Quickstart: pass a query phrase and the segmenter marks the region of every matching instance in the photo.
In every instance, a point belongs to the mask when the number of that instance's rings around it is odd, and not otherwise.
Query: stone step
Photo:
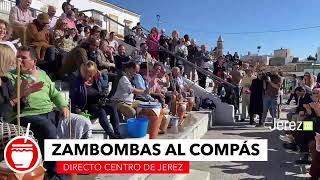
[[[210,127],[211,126],[212,116],[212,111],[195,111],[189,113],[182,126],[177,127],[173,127],[169,129],[168,128],[167,134],[161,135],[158,136],[159,139],[200,139],[208,130],[208,126]],[[92,139],[105,139],[107,138],[104,131],[97,120],[96,119],[93,123],[92,130]],[[120,131],[121,135],[125,138],[128,138],[127,133],[127,124],[125,123],[120,123]],[[141,138],[145,140],[146,137]]]

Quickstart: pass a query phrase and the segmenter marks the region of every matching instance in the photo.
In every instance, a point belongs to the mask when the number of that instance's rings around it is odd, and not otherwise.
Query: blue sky
[[[245,34],[225,34],[236,32],[252,32],[274,30],[290,29],[304,27],[316,26],[320,25],[320,0],[197,0],[160,0],[156,1],[152,0],[106,0],[109,2],[114,3],[141,14],[141,21],[144,26],[149,29],[157,24],[156,17],[158,13],[161,17],[161,21],[160,28],[166,29],[166,33],[171,34],[172,29],[177,29],[182,34],[188,34],[193,37],[200,43],[204,43],[211,47],[215,46],[220,31],[225,43],[225,53],[228,51],[233,52],[237,51],[243,55],[250,51],[256,54],[258,45],[261,46],[260,54],[271,54],[275,48],[290,48],[295,56],[302,58],[315,54],[317,47],[320,47],[320,28],[297,31],[273,33]]]

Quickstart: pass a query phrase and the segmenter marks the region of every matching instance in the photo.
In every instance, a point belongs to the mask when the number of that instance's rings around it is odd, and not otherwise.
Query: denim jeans
[[[55,61],[55,47],[50,47],[46,49],[45,58],[44,60],[48,62],[50,62],[50,63]]]
[[[112,137],[112,136],[116,135],[120,135],[119,126],[119,121],[120,123],[119,116],[116,106],[114,106],[107,104],[103,107],[100,106],[96,104],[92,104],[87,106],[87,111],[88,109],[89,113],[93,115],[93,118],[98,118],[101,126],[104,130],[106,134]],[[110,115],[110,123],[108,117],[106,116]]]
[[[113,134],[117,135],[120,135],[119,124],[120,120],[119,119],[119,115],[116,107],[110,105],[106,105],[105,107],[99,109],[99,122],[102,127],[108,135],[115,133]],[[107,115],[110,115],[110,122],[109,121],[107,117]],[[110,124],[111,122],[112,128],[112,130]],[[113,128],[113,132],[112,131]]]
[[[266,95],[263,98],[263,110],[262,119],[262,123],[264,123],[266,119],[268,111],[270,110],[270,113],[273,119],[277,117],[277,107],[278,103],[277,102],[278,98],[277,96],[271,97],[270,97]]]
[[[27,127],[28,123],[30,123],[30,130],[35,133],[34,134],[35,137],[38,141],[39,147],[42,155],[44,155],[44,139],[57,139],[57,125],[59,116],[59,112],[57,112],[53,111],[45,114],[31,116],[23,117],[21,119],[21,125],[25,127]],[[56,174],[56,162],[48,161],[45,162],[45,167],[49,176]]]

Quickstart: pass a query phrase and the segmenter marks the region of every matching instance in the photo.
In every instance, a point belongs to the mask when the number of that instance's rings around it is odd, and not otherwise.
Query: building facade
[[[119,6],[106,2],[102,0],[74,0],[70,2],[80,11],[85,11],[85,14],[90,17],[94,17],[98,25],[99,25],[104,29],[108,30],[109,32],[113,31],[122,36],[124,35],[124,28],[113,21],[118,22],[131,28],[135,26],[140,20],[140,16],[138,13],[131,11]],[[46,12],[49,5],[55,6],[57,10],[56,16],[60,16],[62,13],[62,5],[65,0],[33,0],[31,6],[33,9]],[[15,6],[15,0],[0,0],[0,18],[8,20],[10,10],[12,6]],[[115,21],[109,20],[106,16],[102,16],[101,14],[106,15],[110,18],[114,20]]]
[[[269,65],[269,62],[270,56],[266,55],[261,55],[248,53],[248,55],[242,56],[241,59],[243,62],[246,62],[253,65]]]
[[[292,54],[290,49],[286,49],[282,48],[280,49],[274,50],[274,53],[273,58],[270,59],[270,65],[277,66],[282,66],[286,64],[291,63],[293,61],[294,57]]]

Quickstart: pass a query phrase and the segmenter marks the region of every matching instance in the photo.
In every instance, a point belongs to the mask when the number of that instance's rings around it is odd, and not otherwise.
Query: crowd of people
[[[175,103],[178,97],[183,99],[194,96],[192,89],[182,79],[184,67],[177,67],[175,62],[173,68],[172,73],[167,71],[166,67],[159,60],[159,47],[154,43],[158,43],[157,29],[153,29],[149,37],[140,39],[139,48],[128,56],[124,45],[118,43],[115,32],[109,33],[103,30],[86,16],[71,5],[69,1],[63,4],[63,14],[57,18],[55,7],[49,5],[47,13],[40,13],[34,20],[30,10],[31,0],[23,0],[13,8],[10,13],[9,23],[0,19],[0,41],[1,81],[0,114],[2,123],[16,124],[16,103],[21,100],[21,126],[26,127],[31,124],[30,128],[38,142],[42,153],[44,149],[44,139],[62,139],[66,138],[79,139],[85,139],[91,136],[91,120],[96,118],[110,139],[119,139],[123,138],[119,128],[119,123],[137,116],[136,109],[140,102],[156,102],[161,104],[162,108],[168,108],[173,116],[178,112]],[[45,162],[46,174],[49,179],[55,178],[62,179],[65,177],[56,173],[55,162]],[[64,97],[55,86],[54,80],[63,80],[69,84],[69,97]],[[17,74],[16,65],[20,67],[21,89],[20,100],[16,97]],[[142,36],[141,29],[138,24],[135,30]],[[181,44],[185,42],[184,38],[180,40]],[[22,46],[15,44],[18,40]],[[109,87],[109,82],[112,82],[112,87]]]
[[[207,85],[207,76],[193,68],[180,58],[184,59],[207,71],[212,68],[215,76],[227,81],[234,86],[228,86],[223,83],[216,83],[215,90],[224,102],[234,105],[235,113],[240,112],[240,99],[242,99],[241,122],[248,118],[251,125],[255,123],[255,116],[258,115],[259,119],[257,126],[261,126],[266,122],[268,110],[274,120],[278,117],[278,99],[282,99],[283,78],[279,72],[264,72],[258,68],[244,64],[237,60],[232,63],[232,70],[228,72],[228,58],[221,56],[210,67],[213,60],[205,44],[198,47],[195,39],[190,38],[187,34],[180,38],[178,31],[173,31],[170,38],[166,35],[164,30],[152,29],[149,35],[144,34],[140,22],[131,30],[126,30],[124,41],[137,48],[128,57],[125,46],[118,43],[116,33],[103,30],[95,24],[93,19],[80,12],[68,1],[62,5],[63,13],[57,18],[55,7],[49,5],[47,13],[41,13],[34,19],[29,8],[33,0],[21,0],[19,4],[11,9],[9,22],[0,19],[0,74],[1,80],[0,115],[3,122],[15,124],[15,107],[18,101],[22,101],[21,114],[21,125],[25,127],[30,123],[34,136],[38,141],[42,152],[44,139],[70,138],[82,139],[91,137],[91,122],[82,114],[90,114],[92,119],[98,118],[100,124],[108,136],[113,139],[122,139],[118,123],[137,116],[137,107],[140,102],[159,102],[163,108],[169,109],[172,115],[177,115],[176,102],[177,98],[185,99],[195,96],[193,91],[182,78],[185,77],[195,82],[198,75],[198,85],[205,89]],[[310,132],[288,131],[282,138],[288,143],[284,146],[295,150],[298,145],[305,158],[298,162],[306,163],[309,153],[312,157],[312,166],[310,174],[316,178],[320,176],[320,152],[319,148],[320,138],[319,120],[320,112],[319,99],[320,77],[316,78],[309,73],[305,73],[303,79],[299,81],[295,75],[288,105],[294,97],[297,105],[296,110],[290,114],[290,120],[313,120],[314,130]],[[64,98],[54,85],[53,80],[60,80],[67,81],[69,85],[70,98]],[[16,58],[18,58],[21,71],[21,100],[17,99],[14,86],[16,85],[17,73],[15,69]],[[45,162],[48,178],[63,177],[55,173],[55,162]],[[16,49],[15,39],[19,39],[22,46]],[[68,128],[73,123],[72,133]],[[112,87],[108,86],[112,81]]]
[[[280,135],[280,139],[285,142],[284,144],[284,148],[294,151],[299,151],[302,157],[295,163],[302,164],[311,164],[310,175],[313,177],[310,179],[318,179],[320,176],[320,153],[319,149],[320,135],[319,136],[320,128],[319,113],[320,109],[319,98],[320,90],[315,76],[314,76],[307,71],[301,79],[294,75],[284,78],[282,74],[278,72],[263,72],[261,69],[250,68],[245,70],[245,74],[241,80],[240,84],[242,101],[242,110],[241,121],[244,121],[249,114],[249,121],[252,126],[255,122],[255,116],[258,115],[259,119],[257,126],[265,125],[268,111],[270,112],[273,126],[276,126],[277,119],[281,119],[278,114],[280,101],[284,87],[284,79],[291,79],[290,96],[288,100],[285,104],[290,105],[292,100],[295,99],[295,107],[289,110],[287,117],[290,122],[295,122],[297,126],[297,129],[292,131],[286,130],[284,135]],[[306,131],[298,130],[299,122],[303,123],[305,121],[311,121],[311,131]]]

